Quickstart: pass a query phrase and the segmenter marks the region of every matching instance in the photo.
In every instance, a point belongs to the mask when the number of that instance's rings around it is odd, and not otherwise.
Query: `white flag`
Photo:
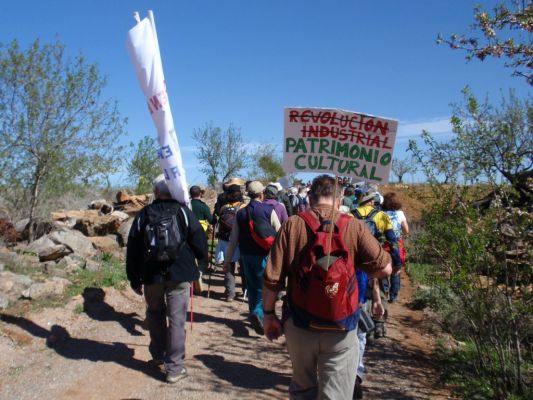
[[[127,43],[128,51],[136,72],[140,85],[147,100],[149,110],[157,130],[160,148],[158,154],[160,165],[172,195],[174,199],[189,206],[190,202],[180,149],[177,139],[170,107],[168,94],[166,88],[158,42],[153,15],[149,12],[149,18],[145,18],[129,31]]]

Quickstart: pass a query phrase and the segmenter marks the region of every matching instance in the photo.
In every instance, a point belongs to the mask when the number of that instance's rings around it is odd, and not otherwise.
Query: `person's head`
[[[189,190],[190,197],[193,199],[197,199],[201,197],[202,196],[204,191],[198,186],[196,185],[192,186],[191,186]]]
[[[262,200],[263,198],[263,193],[265,189],[262,183],[258,181],[253,181],[248,184],[247,189],[248,196],[253,200]]]
[[[267,199],[272,199],[277,200],[278,194],[278,188],[274,185],[270,185],[270,184],[265,188],[264,193],[264,198]]]
[[[298,189],[296,187],[293,187],[289,188],[289,194],[293,195],[297,195],[298,193]]]
[[[374,206],[374,201],[376,197],[377,193],[372,191],[368,191],[360,198],[359,203],[360,206],[369,204],[370,205]]]
[[[305,197],[306,196],[308,192],[308,188],[304,186],[305,187],[300,187],[299,192],[298,190],[298,194],[302,197]]]
[[[333,205],[338,208],[340,202],[341,186],[336,185],[335,178],[328,175],[320,175],[313,179],[311,186],[309,193],[308,191],[309,200],[312,206],[320,204],[324,204]],[[335,188],[338,191],[335,195]],[[335,204],[334,203],[334,198],[336,199]]]
[[[382,209],[388,211],[394,211],[399,210],[403,207],[396,193],[395,192],[391,192],[389,193],[388,193],[383,196],[384,200],[383,199]]]
[[[243,200],[243,196],[240,185],[233,184],[235,185],[231,185],[227,188],[226,195],[226,199],[229,203],[242,202]]]
[[[354,189],[351,187],[346,187],[346,189],[344,191],[344,196],[349,197],[353,196],[354,194]]]
[[[170,190],[168,186],[165,178],[163,174],[162,174],[155,178],[155,179],[153,183],[153,191],[156,199],[171,199],[172,197]]]

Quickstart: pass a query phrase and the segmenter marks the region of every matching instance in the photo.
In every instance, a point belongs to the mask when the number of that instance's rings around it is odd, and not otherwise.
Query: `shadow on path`
[[[85,288],[82,294],[84,300],[83,307],[83,311],[92,319],[98,321],[117,321],[131,336],[142,336],[143,334],[137,328],[137,326],[141,327],[142,321],[140,317],[137,313],[125,313],[117,311],[110,305],[105,302],[105,291],[100,288],[92,288]]]
[[[232,334],[233,337],[251,337],[248,330],[245,325],[244,321],[228,319],[200,313],[195,312],[193,316],[193,323],[199,323],[212,322],[218,324],[222,324],[228,326],[233,331]],[[190,312],[187,315],[187,322],[190,322]]]
[[[94,362],[100,361],[105,362],[113,362],[127,368],[141,372],[155,379],[163,380],[164,376],[161,372],[147,362],[140,360],[134,358],[134,350],[128,347],[125,343],[117,342],[101,342],[89,339],[81,338],[73,338],[65,328],[58,325],[54,325],[48,330],[23,317],[17,317],[8,315],[0,314],[0,320],[23,329],[35,337],[46,339],[46,346],[54,350],[59,355],[65,358],[75,360],[86,360]]]
[[[200,361],[216,375],[220,379],[226,381],[234,386],[240,387],[246,389],[261,390],[272,389],[279,385],[287,388],[290,382],[290,376],[265,369],[259,368],[253,365],[230,361],[225,360],[223,356],[216,355],[200,354],[193,356]]]

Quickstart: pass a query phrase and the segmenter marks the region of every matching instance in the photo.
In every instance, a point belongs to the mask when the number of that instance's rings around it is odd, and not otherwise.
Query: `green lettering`
[[[380,159],[380,164],[384,166],[388,165],[391,161],[392,157],[391,153],[385,153]]]
[[[307,153],[307,150],[305,144],[304,139],[300,138],[297,143],[295,149],[294,153],[302,152],[303,153]]]
[[[382,181],[382,178],[380,177],[375,176],[376,168],[375,166],[372,166],[371,172],[370,174],[370,178],[368,178],[374,180],[378,181]]]
[[[305,155],[300,155],[296,157],[295,162],[295,166],[296,168],[302,170],[300,169],[305,169],[305,165],[303,165],[299,164],[300,159],[305,157]]]
[[[362,147],[360,153],[360,157],[361,159],[365,159],[367,162],[371,162],[372,160],[372,151],[373,150]]]
[[[286,152],[290,152],[291,147],[294,147],[296,144],[296,140],[293,138],[289,138],[291,137],[287,138],[286,139]]]
[[[327,146],[328,148],[329,143],[330,143],[328,139],[320,139],[319,151],[317,152],[322,153],[328,153]]]
[[[319,139],[315,138],[308,138],[307,141],[309,143],[311,143],[311,147],[310,151],[311,153],[315,153],[316,152],[315,148],[315,144],[317,143]]]

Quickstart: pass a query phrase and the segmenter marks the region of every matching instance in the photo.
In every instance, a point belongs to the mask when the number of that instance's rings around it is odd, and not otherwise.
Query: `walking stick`
[[[209,244],[209,247],[211,251],[209,258],[208,267],[208,282],[207,297],[210,298],[210,294],[211,278],[213,267],[214,247],[215,227],[217,225],[213,225],[212,229],[211,240]]]

